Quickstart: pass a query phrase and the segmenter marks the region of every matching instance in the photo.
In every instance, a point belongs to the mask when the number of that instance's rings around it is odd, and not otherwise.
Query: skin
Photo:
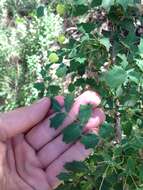
[[[63,167],[66,162],[70,162],[75,160],[82,161],[90,155],[91,151],[92,150],[88,150],[78,141],[73,144],[65,144],[62,140],[62,136],[61,131],[75,120],[79,110],[80,104],[91,104],[94,106],[92,115],[85,127],[83,133],[88,133],[89,131],[94,133],[98,133],[99,127],[105,120],[105,116],[103,111],[99,107],[100,102],[100,98],[95,92],[87,91],[78,97],[75,101],[70,111],[68,116],[58,130],[50,128],[50,118],[54,116],[54,111],[50,109],[51,103],[49,98],[45,98],[34,104],[30,106],[17,109],[10,112],[1,114],[0,117],[0,190],[49,190],[53,189],[59,185],[60,183],[56,176],[62,171],[64,171]],[[56,97],[58,102],[62,105],[64,110],[64,98],[60,96]]]

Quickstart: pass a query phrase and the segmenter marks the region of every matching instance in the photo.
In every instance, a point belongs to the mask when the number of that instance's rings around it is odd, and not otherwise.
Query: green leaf
[[[68,95],[65,97],[64,104],[66,112],[69,112],[74,102],[74,96],[72,95]]]
[[[83,64],[84,64],[84,63],[86,59],[87,58],[82,57],[78,57],[75,59],[78,63]]]
[[[110,138],[114,136],[114,129],[110,123],[105,122],[100,129],[99,134],[99,135],[101,138],[106,139]]]
[[[56,129],[59,128],[61,124],[62,124],[66,117],[66,114],[64,113],[57,113],[55,116],[50,119],[51,123],[51,127]]]
[[[118,56],[121,60],[121,61],[120,65],[123,66],[121,67],[125,69],[128,65],[128,61],[127,58],[125,54],[118,54]]]
[[[127,8],[128,5],[134,4],[134,0],[116,0],[116,4],[117,3],[121,4],[124,8]]]
[[[72,84],[69,84],[68,88],[69,92],[73,92],[75,89],[75,85],[71,83]]]
[[[111,46],[111,44],[109,38],[102,38],[99,40],[102,45],[106,47],[106,48],[108,52]]]
[[[115,4],[111,6],[109,11],[108,16],[109,20],[113,22],[114,23],[118,24],[122,19],[123,21],[124,14],[125,14],[123,6],[119,4]]]
[[[92,0],[91,6],[93,7],[100,6],[102,4],[102,0]]]
[[[114,0],[102,0],[102,7],[106,8],[104,9],[109,9],[111,5],[112,6],[114,4]]]
[[[88,104],[89,105],[82,105],[81,104],[78,118],[79,120],[81,125],[82,125],[86,124],[91,116],[92,112],[92,105]]]
[[[59,180],[63,181],[67,181],[72,177],[70,173],[64,172],[61,173],[57,176]]]
[[[143,183],[143,165],[140,165],[138,168],[139,172],[139,176]]]
[[[48,88],[48,93],[52,95],[57,95],[59,92],[61,88],[57,85],[50,85]]]
[[[44,91],[45,90],[45,86],[43,82],[38,82],[40,83],[36,83],[34,84],[34,88],[35,88],[39,91]]]
[[[138,45],[139,53],[142,54],[143,54],[143,38],[140,39],[140,44]]]
[[[87,0],[73,0],[73,4],[76,5],[85,5],[86,4],[87,6]]]
[[[125,82],[127,78],[127,74],[126,72],[122,67],[118,66],[114,66],[113,68],[104,74],[103,79],[107,84],[108,85],[113,89],[117,88]]]
[[[61,65],[60,66],[56,71],[56,75],[59,77],[65,77],[67,72],[67,67],[63,64]]]
[[[88,134],[84,136],[81,138],[81,143],[84,144],[85,148],[87,149],[91,148],[95,148],[99,141],[99,137],[97,135],[93,134]]]
[[[141,59],[139,60],[138,58],[135,63],[136,63],[136,64],[143,73],[143,60]]]
[[[134,174],[135,170],[136,163],[135,159],[134,159],[131,157],[129,157],[127,161],[127,171],[129,175],[130,175]]]
[[[56,99],[52,98],[51,97],[52,106],[51,104],[52,109],[56,112],[60,112],[62,108],[61,106]]]
[[[95,23],[81,23],[77,25],[79,30],[79,31],[89,33],[95,29],[96,25]]]
[[[70,143],[77,140],[81,135],[82,134],[82,130],[80,125],[75,123],[74,123],[70,125],[63,130],[63,141],[68,144],[69,143]]]
[[[128,76],[129,80],[137,84],[139,83],[142,75],[140,72],[137,72],[133,70],[134,71],[129,72]],[[136,96],[136,95],[135,94],[135,96]]]
[[[78,161],[72,161],[74,162],[66,163],[64,167],[64,168],[69,171],[76,172],[87,172],[88,170],[87,166],[82,162]]]
[[[39,17],[43,17],[44,15],[44,6],[39,6],[37,9],[37,15],[38,19]]]
[[[88,11],[88,6],[82,5],[78,5],[74,7],[73,15],[76,16],[80,16],[84,14]]]

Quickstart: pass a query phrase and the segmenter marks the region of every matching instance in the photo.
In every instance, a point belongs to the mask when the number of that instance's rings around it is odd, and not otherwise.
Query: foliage
[[[141,190],[143,187],[143,155],[142,151],[143,147],[143,54],[143,32],[140,32],[143,23],[141,6],[139,1],[131,0],[77,0],[65,1],[60,1],[52,1],[46,4],[36,3],[32,3],[32,9],[28,9],[28,13],[24,17],[16,10],[12,19],[16,26],[7,26],[3,25],[0,30],[0,52],[1,62],[0,71],[1,75],[0,86],[1,98],[6,99],[3,109],[7,110],[17,106],[28,104],[39,97],[47,95],[52,97],[60,93],[66,96],[65,101],[65,111],[63,111],[60,105],[52,98],[52,108],[58,112],[51,120],[51,127],[58,128],[65,118],[72,106],[74,97],[87,89],[98,91],[102,98],[102,105],[106,114],[106,121],[102,127],[98,135],[90,134],[86,135],[82,133],[83,127],[90,117],[92,106],[80,106],[80,112],[75,122],[63,130],[63,140],[67,143],[71,143],[79,138],[86,148],[93,148],[93,154],[84,162],[75,162],[66,164],[65,168],[69,172],[61,173],[58,177],[65,182],[56,189],[61,190],[87,190],[91,190],[95,189],[104,190]],[[10,61],[14,52],[19,59],[18,64],[14,65]],[[4,20],[3,12],[0,20]],[[4,44],[1,39],[6,39]],[[24,0],[22,5],[26,5]],[[60,10],[62,4],[62,10]]]
[[[44,7],[44,13],[43,17],[37,17],[37,11],[41,5],[35,5],[30,1],[19,1],[19,9],[24,6],[26,7],[30,4],[37,7],[37,8],[31,10],[26,17],[22,17],[16,9],[15,10],[16,0],[13,3],[7,0],[3,2],[2,7],[4,11],[2,15],[1,15],[0,42],[1,49],[0,54],[1,59],[0,60],[1,64],[0,71],[0,85],[1,109],[7,110],[12,109],[15,107],[24,105],[29,103],[34,100],[38,98],[38,93],[33,84],[34,83],[38,82],[38,88],[39,86],[39,82],[43,80],[41,71],[43,65],[46,65],[48,61],[47,57],[50,52],[48,51],[54,43],[54,41],[59,35],[62,31],[62,18],[61,18],[50,11],[50,9]],[[12,14],[12,17],[6,14],[11,7],[16,12]]]
[[[66,73],[72,77],[68,87],[69,93],[76,93],[80,90],[90,89],[98,91],[102,96],[102,106],[104,107],[107,117],[106,123],[103,125],[98,137],[92,134],[82,137],[79,123],[75,123],[71,125],[63,131],[64,139],[66,143],[81,137],[81,142],[88,148],[94,148],[94,153],[85,163],[86,170],[79,170],[79,163],[70,163],[70,167],[64,166],[70,172],[59,175],[59,178],[66,182],[57,189],[60,189],[85,189],[105,189],[124,189],[128,190],[141,189],[142,187],[141,167],[142,163],[142,127],[143,91],[142,48],[142,34],[137,34],[138,25],[142,25],[142,16],[135,1],[94,1],[66,1],[65,5],[67,8],[67,16],[71,17],[75,20],[74,24],[77,34],[68,36],[69,40],[67,44],[61,46],[61,50],[56,53],[62,54],[63,61],[58,62],[67,67]],[[88,111],[86,110],[83,118],[88,115]],[[68,59],[68,64],[63,62]]]

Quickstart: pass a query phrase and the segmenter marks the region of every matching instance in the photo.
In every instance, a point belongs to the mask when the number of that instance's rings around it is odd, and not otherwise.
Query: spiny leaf
[[[85,148],[87,149],[91,148],[95,148],[99,141],[99,137],[95,134],[86,134],[88,135],[84,135],[81,139],[81,143],[84,144]]]
[[[57,113],[55,116],[50,119],[51,123],[51,127],[56,129],[60,127],[60,126],[63,122],[66,116],[66,114],[64,113]]]
[[[69,143],[70,143],[77,140],[81,135],[82,131],[81,126],[78,124],[74,123],[70,125],[63,130],[63,141],[68,144]]]

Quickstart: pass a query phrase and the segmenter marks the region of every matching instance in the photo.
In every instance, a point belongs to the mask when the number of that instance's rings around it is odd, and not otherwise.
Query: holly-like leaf
[[[76,141],[81,135],[82,134],[82,130],[80,125],[75,123],[74,123],[70,125],[63,130],[63,141],[68,144],[69,143]]]
[[[51,108],[56,112],[60,112],[62,108],[62,107],[58,102],[56,99],[52,98],[51,99],[51,103],[52,101],[51,105],[52,103]]]
[[[95,134],[86,134],[88,135],[84,135],[81,139],[81,143],[84,144],[85,148],[87,149],[91,148],[95,148],[99,141],[99,137]]]
[[[127,78],[127,74],[126,72],[122,67],[118,66],[114,66],[112,69],[105,73],[104,74],[103,79],[110,87],[110,88],[114,89],[117,88],[125,82]]]
[[[88,104],[89,105],[82,105],[81,104],[78,118],[79,120],[81,125],[83,125],[88,122],[89,118],[91,117],[92,111],[92,105]]]
[[[74,96],[69,94],[69,95],[66,96],[64,102],[64,104],[66,112],[69,112],[74,102]]]
[[[74,162],[66,163],[64,167],[64,168],[69,171],[76,172],[87,172],[88,170],[87,166],[82,162],[78,161],[72,161]]]
[[[56,129],[60,127],[60,126],[63,122],[65,120],[66,114],[64,113],[57,113],[55,116],[50,119],[51,123],[51,127]]]

